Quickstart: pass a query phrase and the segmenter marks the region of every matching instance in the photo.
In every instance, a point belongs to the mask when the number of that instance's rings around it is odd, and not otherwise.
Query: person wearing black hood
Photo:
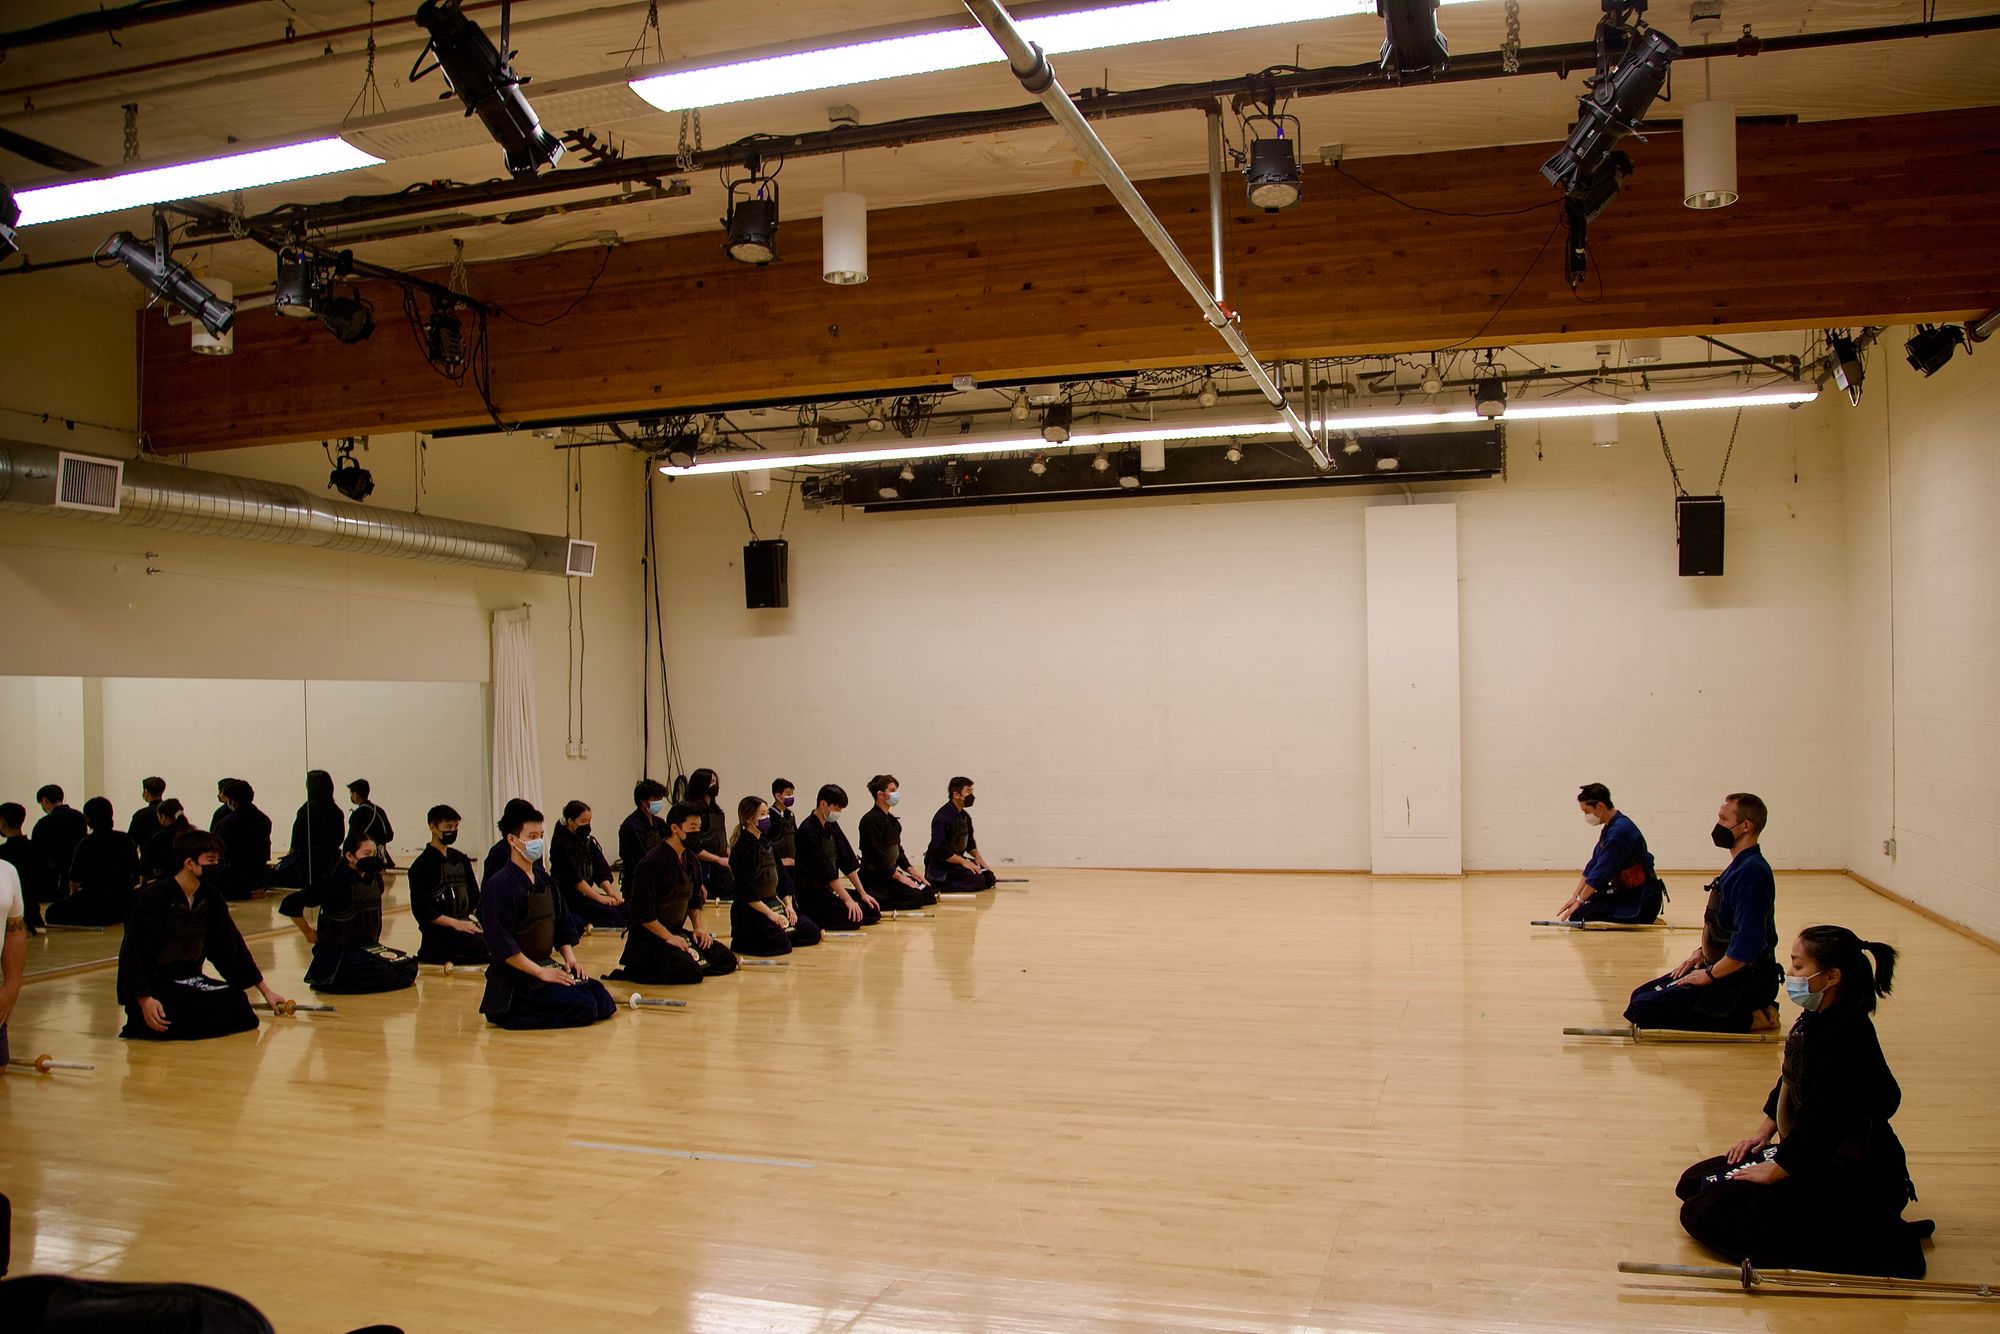
[[[312,946],[312,957],[303,979],[313,990],[338,994],[363,994],[397,990],[413,986],[418,970],[417,958],[381,944],[384,892],[380,852],[370,835],[350,833],[342,844],[343,862],[309,887],[286,896],[279,908]],[[316,925],[306,922],[305,909],[319,909]]]
[[[375,842],[385,868],[394,868],[396,863],[388,848],[394,832],[387,813],[371,800],[371,785],[364,777],[351,781],[347,789],[349,800],[352,807],[347,832],[349,836],[357,834],[365,835]]]
[[[345,821],[335,800],[333,781],[328,771],[315,769],[308,772],[305,779],[307,800],[298,809],[292,829],[290,848],[274,869],[271,881],[273,885],[291,888],[309,888],[320,877],[331,872],[341,861]]]
[[[140,874],[140,861],[130,838],[115,825],[113,809],[107,798],[94,797],[85,803],[83,813],[89,832],[75,850],[68,871],[70,893],[48,905],[44,915],[50,925],[105,926],[123,922],[132,908]]]
[[[226,874],[223,884],[226,897],[239,900],[253,897],[265,888],[270,878],[271,820],[256,805],[254,788],[246,780],[230,778],[224,791],[229,809],[214,832],[224,841]]]
[[[174,838],[193,828],[179,800],[168,798],[158,804],[155,811],[155,827],[151,834],[139,844],[144,872],[148,879],[158,879],[172,873]]]
[[[142,780],[142,804],[134,810],[128,822],[127,833],[135,844],[143,848],[148,839],[159,827],[155,815],[157,808],[164,796],[166,784],[162,777],[150,776]]]
[[[716,771],[701,767],[689,775],[685,801],[699,808],[702,815],[701,829],[688,843],[708,901],[728,904],[734,899],[735,889],[728,857],[730,822],[719,803],[720,780]]]

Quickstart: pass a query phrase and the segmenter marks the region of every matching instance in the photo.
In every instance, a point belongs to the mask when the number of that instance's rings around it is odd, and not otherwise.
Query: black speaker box
[[[783,539],[750,541],[744,548],[744,568],[746,607],[751,609],[772,608],[785,608],[789,606],[788,561],[788,542]]]
[[[1676,510],[1679,556],[1679,574],[1684,577],[1701,576],[1721,576],[1724,572],[1725,505],[1722,496],[1683,496],[1676,499]]]

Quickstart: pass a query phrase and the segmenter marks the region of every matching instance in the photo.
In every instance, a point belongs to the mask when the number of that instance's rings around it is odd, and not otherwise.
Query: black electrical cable
[[[514,314],[503,307],[498,307],[500,314],[512,321],[532,328],[543,328],[548,327],[566,318],[588,299],[608,269],[610,259],[617,247],[608,245],[604,249],[603,258],[597,271],[588,282],[581,293],[558,314],[545,320],[530,320]]]
[[[1486,333],[1515,297],[1538,266],[1556,234],[1566,229],[1566,218],[1559,214],[1528,266],[1507,294],[1489,314],[1484,323],[1471,335],[1451,343],[1428,349],[1414,349],[1414,353],[1443,352],[1463,347],[1475,342]]]
[[[1439,216],[1466,218],[1499,218],[1520,216],[1548,207],[1544,201],[1515,209],[1496,211],[1461,211],[1440,209],[1413,203],[1353,175],[1341,161],[1332,164],[1335,172],[1362,189],[1379,196],[1408,210]]]

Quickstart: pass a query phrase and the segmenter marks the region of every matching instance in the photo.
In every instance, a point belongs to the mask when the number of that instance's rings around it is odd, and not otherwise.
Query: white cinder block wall
[[[902,814],[926,819],[955,771],[980,779],[979,830],[989,852],[1027,864],[1361,869],[1369,865],[1362,510],[1406,501],[1396,492],[1284,493],[879,515],[791,510],[792,609],[751,612],[743,608],[740,556],[747,529],[726,481],[699,478],[662,487],[660,543],[671,578],[666,612],[674,698],[688,764],[720,768],[728,796],[759,789],[777,771],[808,788],[835,777],[859,804],[870,772],[894,771],[910,790]],[[1572,802],[1579,783],[1603,780],[1643,824],[1668,867],[1711,868],[1714,804],[1731,788],[1755,789],[1773,805],[1772,856],[1781,866],[1839,866],[1844,853],[1840,652],[1844,619],[1841,456],[1818,409],[1747,413],[1729,474],[1729,574],[1720,580],[1677,577],[1671,484],[1652,423],[1627,421],[1621,446],[1593,448],[1587,424],[1512,433],[1509,481],[1415,496],[1459,503],[1463,674],[1465,863],[1470,869],[1580,866],[1591,839]],[[1700,414],[1667,423],[1691,491],[1712,490],[1732,424],[1729,414]],[[749,500],[761,536],[776,535],[783,496]]]
[[[1871,359],[1863,403],[1840,417],[1848,468],[1856,483],[1847,516],[1849,561],[1846,717],[1850,811],[1845,863],[1852,870],[1990,938],[2000,938],[2000,538],[2000,367],[1988,347],[1972,358],[1961,355],[1928,381],[1909,369],[1900,354],[1908,329],[1889,330]],[[1893,834],[1898,852],[1885,856],[1881,843]]]

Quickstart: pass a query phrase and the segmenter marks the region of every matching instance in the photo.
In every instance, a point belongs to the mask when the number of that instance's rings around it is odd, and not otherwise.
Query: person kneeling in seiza
[[[844,867],[843,846],[838,831],[838,816],[848,803],[845,791],[836,784],[825,784],[818,790],[816,807],[798,826],[795,834],[797,902],[799,911],[827,931],[847,931],[877,924],[881,919],[880,909],[867,899],[857,880],[852,882]]]
[[[1649,924],[1658,920],[1665,898],[1665,888],[1657,876],[1654,858],[1635,822],[1612,805],[1610,792],[1602,782],[1583,785],[1576,798],[1586,822],[1599,830],[1593,852],[1570,898],[1556,915],[1559,920],[1582,922],[1597,921]]]
[[[925,858],[925,879],[938,893],[975,893],[994,887],[998,879],[980,855],[969,809],[974,803],[973,779],[955,775],[948,784],[948,800],[934,815]]]
[[[476,916],[479,889],[470,857],[455,847],[462,818],[449,804],[431,807],[426,816],[431,838],[423,851],[412,862],[407,873],[412,913],[420,929],[421,942],[417,957],[420,963],[477,966],[489,963],[488,950]]]
[[[311,960],[304,979],[313,990],[337,994],[366,994],[404,989],[414,985],[418,970],[418,958],[382,944],[383,864],[374,838],[364,831],[347,834],[342,846],[343,861],[308,888],[289,893],[279,907],[312,946]],[[307,923],[304,916],[306,908],[319,908],[317,926]]]
[[[700,872],[688,843],[701,832],[704,815],[701,806],[678,802],[667,815],[668,838],[645,855],[627,882],[626,896],[631,922],[618,968],[608,975],[614,979],[649,985],[699,984],[705,977],[731,974],[738,966],[735,954],[704,929],[699,915],[705,897],[699,880]]]
[[[1675,969],[1634,989],[1623,1017],[1639,1029],[1738,1032],[1768,1031],[1777,1028],[1776,996],[1783,972],[1776,962],[1775,880],[1758,840],[1768,818],[1766,803],[1750,793],[1734,793],[1723,800],[1712,835],[1713,843],[1732,852],[1732,862],[1710,886],[1701,945]]]
[[[128,1015],[121,1037],[160,1041],[200,1040],[256,1029],[259,1022],[243,992],[254,986],[275,1011],[289,1003],[264,980],[227,908],[222,892],[207,882],[222,875],[223,840],[208,832],[189,830],[175,844],[180,863],[174,874],[143,887],[126,923],[118,960],[117,999]],[[212,961],[224,977],[221,981],[205,976],[203,961]]]
[[[731,948],[736,954],[763,958],[787,954],[795,947],[819,945],[823,935],[816,924],[798,914],[795,904],[781,896],[781,879],[771,833],[774,827],[770,805],[755,795],[743,798],[738,805],[738,824],[730,849],[731,872],[737,895],[731,905]]]
[[[487,877],[479,898],[478,916],[491,960],[480,1008],[490,1024],[515,1030],[581,1027],[613,1017],[618,1007],[603,984],[588,977],[573,952],[581,936],[581,924],[568,910],[541,860],[545,847],[542,813],[518,798],[509,802],[501,826],[509,858]]]
[[[936,903],[939,895],[913,868],[902,845],[902,824],[891,809],[900,802],[899,781],[891,774],[872,777],[868,788],[874,803],[859,823],[861,882],[882,909],[909,910]]]
[[[1793,943],[1786,992],[1803,1010],[1787,1039],[1780,1072],[1755,1131],[1724,1154],[1688,1167],[1677,1186],[1682,1224],[1693,1239],[1732,1262],[1757,1266],[1921,1279],[1927,1268],[1921,1242],[1935,1231],[1930,1220],[1906,1221],[1900,1215],[1915,1196],[1903,1147],[1889,1123],[1900,1104],[1901,1090],[1886,1062],[1871,1018],[1878,997],[1890,993],[1897,952],[1886,944],[1864,941],[1846,927],[1808,926]]]

